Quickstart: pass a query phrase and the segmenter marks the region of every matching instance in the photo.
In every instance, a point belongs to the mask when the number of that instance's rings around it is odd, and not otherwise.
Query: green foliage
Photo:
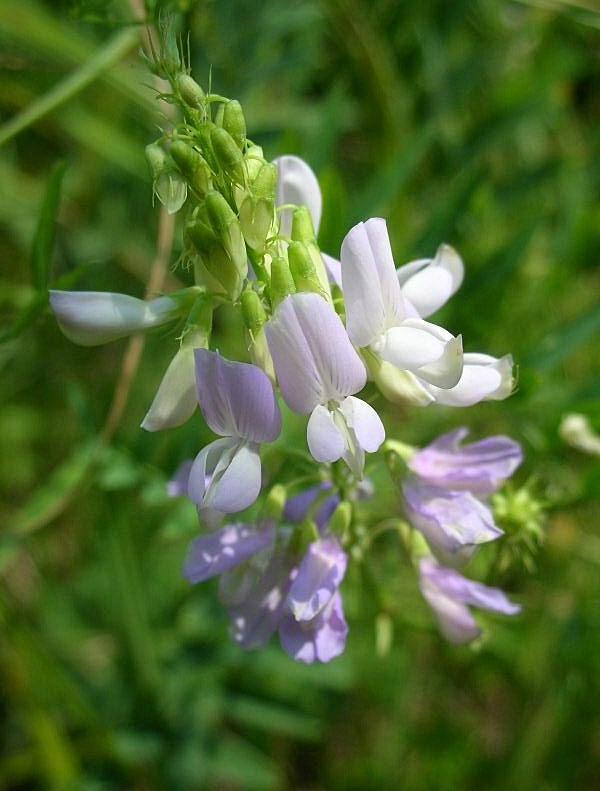
[[[186,547],[198,528],[193,506],[166,498],[165,483],[181,459],[194,455],[209,435],[200,418],[172,432],[148,435],[138,428],[173,352],[160,334],[149,337],[123,420],[110,444],[100,440],[119,376],[125,345],[82,350],[63,339],[46,309],[46,286],[143,293],[156,243],[156,216],[143,151],[164,124],[145,69],[134,53],[101,69],[0,148],[0,303],[5,325],[0,334],[0,577],[0,671],[3,681],[0,789],[390,789],[572,789],[598,786],[600,613],[600,474],[596,460],[567,447],[557,433],[562,415],[581,411],[600,429],[598,332],[600,137],[598,92],[598,15],[588,3],[457,2],[393,3],[383,0],[305,0],[299,1],[148,2],[152,15],[170,12],[184,41],[189,33],[192,73],[202,85],[242,101],[249,136],[271,157],[296,152],[314,165],[324,189],[324,214],[318,243],[334,256],[350,224],[376,214],[387,216],[397,263],[430,254],[445,240],[462,252],[467,268],[466,282],[439,320],[452,331],[463,331],[467,351],[512,352],[520,369],[518,393],[508,402],[483,404],[461,413],[447,409],[387,410],[403,441],[420,443],[453,426],[468,424],[477,437],[504,431],[524,442],[528,461],[517,479],[549,502],[551,518],[544,547],[534,555],[535,572],[508,562],[502,581],[525,606],[519,622],[490,622],[489,637],[475,649],[449,647],[438,635],[392,531],[381,534],[366,562],[343,584],[351,630],[347,655],[326,667],[292,664],[275,643],[262,653],[245,654],[227,641],[227,624],[211,584],[191,589],[180,575]],[[3,0],[0,111],[5,124],[81,69],[133,19],[125,2],[49,2]],[[381,494],[370,506],[385,518],[395,515],[395,496],[385,469],[370,470]],[[224,312],[215,328],[222,351],[243,358],[238,331]],[[303,424],[286,414],[286,434],[279,442],[303,448]],[[179,266],[168,273],[167,290],[191,284],[191,274]],[[301,453],[284,475],[287,482],[307,476]],[[273,448],[264,463],[273,476],[282,462]],[[182,252],[179,234],[171,262]]]

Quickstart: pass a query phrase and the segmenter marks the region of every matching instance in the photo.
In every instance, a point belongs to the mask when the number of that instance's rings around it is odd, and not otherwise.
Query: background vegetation
[[[467,423],[477,437],[502,430],[523,442],[528,457],[517,482],[535,478],[534,491],[549,503],[548,534],[531,574],[518,561],[499,579],[526,607],[519,621],[493,623],[489,638],[477,649],[450,647],[439,637],[393,540],[382,539],[370,563],[380,593],[374,597],[356,571],[345,584],[351,632],[346,656],[326,667],[294,665],[275,643],[265,652],[246,654],[228,642],[226,620],[210,584],[190,590],[179,572],[186,545],[197,529],[193,506],[165,498],[164,484],[180,460],[196,452],[206,435],[200,416],[181,429],[154,436],[138,428],[174,348],[160,333],[148,337],[122,418],[113,401],[128,349],[126,341],[97,349],[76,348],[61,335],[46,307],[45,288],[49,283],[143,295],[155,252],[157,217],[142,153],[162,120],[140,58],[134,15],[126,3],[103,0],[3,0],[0,18],[0,111],[6,123],[75,72],[71,99],[19,130],[0,126],[0,306],[4,317],[0,349],[0,549],[1,789],[257,789],[410,789],[592,789],[600,786],[600,472],[597,461],[565,446],[557,431],[563,414],[582,411],[600,429],[600,270],[600,105],[599,16],[590,2],[466,0],[397,3],[390,0],[191,0],[149,5],[151,14],[168,6],[190,44],[194,77],[222,93],[242,100],[251,135],[270,156],[297,152],[317,170],[324,192],[323,249],[335,254],[350,224],[378,213],[387,217],[398,263],[432,253],[443,239],[464,255],[468,273],[463,288],[445,309],[440,322],[465,336],[468,350],[512,351],[520,367],[520,389],[509,402],[489,403],[463,412],[435,409],[387,414],[407,441],[428,442],[439,431]],[[382,476],[380,502],[394,509],[394,496]],[[168,274],[165,289],[187,278],[179,269]],[[232,322],[223,316],[218,330],[227,344]],[[394,631],[388,651],[383,638],[390,623]]]

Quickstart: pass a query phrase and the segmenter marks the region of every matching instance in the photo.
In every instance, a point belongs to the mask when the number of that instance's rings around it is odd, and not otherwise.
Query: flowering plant
[[[322,203],[318,181],[308,164],[290,154],[268,162],[262,149],[248,138],[243,110],[237,101],[203,90],[180,63],[162,55],[153,66],[171,85],[164,98],[181,109],[182,120],[146,148],[155,194],[169,214],[183,213],[183,264],[194,270],[194,286],[145,301],[114,293],[52,291],[50,304],[65,335],[78,344],[93,345],[166,325],[178,327],[180,343],[141,425],[147,432],[165,430],[186,423],[198,406],[209,428],[219,436],[178,468],[168,490],[195,503],[204,532],[192,543],[183,571],[192,584],[220,576],[220,596],[231,617],[233,639],[246,649],[262,646],[277,632],[285,651],[300,662],[329,661],[344,650],[348,629],[340,590],[349,562],[359,562],[381,524],[364,524],[359,501],[374,494],[367,467],[383,460],[402,495],[404,515],[387,520],[402,538],[422,592],[445,636],[455,643],[469,642],[481,634],[469,606],[514,616],[519,610],[501,591],[466,578],[459,572],[479,546],[502,538],[490,499],[523,461],[519,444],[506,437],[493,437],[463,446],[466,428],[446,434],[420,450],[391,437],[364,390],[368,383],[393,405],[466,407],[481,401],[507,399],[514,387],[512,358],[463,351],[463,340],[428,319],[460,288],[465,270],[458,252],[443,243],[433,255],[396,267],[385,220],[371,217],[351,228],[343,240],[339,260],[321,252],[317,242]],[[306,418],[307,474],[291,480],[283,465],[274,473],[262,464],[261,448],[277,441],[282,429],[281,405]],[[212,331],[214,313],[227,304],[241,313],[249,361],[228,360],[219,353]],[[277,448],[284,457],[300,452],[280,443]]]

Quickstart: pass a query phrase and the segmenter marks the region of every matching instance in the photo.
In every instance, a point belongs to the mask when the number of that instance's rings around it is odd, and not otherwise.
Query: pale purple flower
[[[320,494],[331,489],[332,485],[329,481],[309,488],[287,500],[284,511],[284,517],[291,522],[295,523],[299,523],[306,519],[310,509],[316,501]],[[321,529],[326,525],[340,501],[340,496],[337,494],[331,494],[321,502],[314,515],[314,520],[317,528]]]
[[[400,369],[411,372],[419,382],[429,383],[441,388],[452,388],[459,382],[463,366],[462,341],[460,335],[456,338],[444,329],[421,319],[415,308],[403,296],[394,263],[385,221],[378,217],[353,227],[343,240],[341,254],[341,271],[349,337],[357,348],[366,348],[377,357]]]
[[[193,464],[193,459],[187,459],[178,466],[173,476],[167,484],[167,494],[171,497],[188,497],[188,489],[189,477]]]
[[[214,441],[204,448],[195,459],[189,476],[188,495],[200,508],[226,513],[241,511],[249,506],[256,500],[261,488],[261,465],[259,453],[260,442],[273,442],[281,431],[281,417],[271,382],[261,369],[249,364],[227,361],[217,353],[199,348],[196,352],[196,372],[198,395],[201,410],[209,427],[224,438]]]
[[[260,526],[249,524],[229,524],[219,530],[200,536],[191,544],[184,567],[184,576],[192,583],[199,583],[221,574],[236,566],[261,551],[273,545],[275,538],[275,527],[273,523],[267,523]]]
[[[293,658],[298,661],[309,664],[316,661],[326,663],[338,656],[344,651],[348,630],[343,610],[341,595],[337,591],[324,609],[312,621],[296,621],[292,615],[287,615],[282,621],[279,628],[279,634],[282,647]]]
[[[414,527],[422,533],[434,552],[447,561],[456,563],[468,559],[478,545],[495,540],[504,533],[496,526],[491,509],[468,491],[451,491],[425,483],[415,476],[411,476],[404,481],[403,488],[407,516]]]
[[[310,544],[298,568],[298,572],[291,586],[288,596],[288,607],[293,617],[298,621],[311,621],[324,609],[338,589],[345,574],[347,563],[347,557],[338,540],[332,537],[324,537]]]
[[[429,484],[452,490],[467,490],[479,496],[493,493],[511,476],[523,460],[522,450],[518,443],[505,436],[495,436],[465,445],[460,445],[468,434],[468,428],[459,428],[440,437],[412,457],[408,462],[408,466],[423,481]]]
[[[468,607],[472,606],[482,609],[507,615],[514,615],[520,612],[520,606],[511,602],[502,591],[465,578],[455,570],[442,567],[430,558],[423,558],[420,562],[420,585],[421,591],[434,613],[444,636],[453,643],[467,643],[478,637],[482,633]]]
[[[358,479],[363,476],[364,452],[375,452],[384,440],[385,432],[379,417],[373,408],[353,395],[362,389],[366,382],[366,368],[350,342],[340,318],[328,302],[316,293],[299,293],[288,296],[280,305],[265,329],[281,392],[288,406],[296,413],[310,415],[307,428],[307,438],[310,452],[317,461],[331,462],[343,458]]]

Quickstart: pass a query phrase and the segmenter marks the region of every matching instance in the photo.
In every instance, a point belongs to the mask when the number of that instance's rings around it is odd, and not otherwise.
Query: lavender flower
[[[383,442],[385,432],[379,416],[368,404],[352,395],[365,387],[367,370],[352,346],[340,319],[328,302],[315,293],[298,293],[287,297],[278,307],[266,330],[269,345],[282,395],[290,408],[300,414],[310,414],[307,429],[307,439],[310,452],[317,461],[332,462],[342,458],[358,478],[362,477],[365,452],[375,452]]]
[[[201,410],[209,427],[223,438],[210,443],[196,457],[189,474],[188,495],[200,508],[226,513],[233,513],[245,509],[255,501],[260,491],[261,481],[260,443],[274,441],[281,431],[281,417],[271,383],[262,370],[250,364],[227,361],[218,354],[200,348],[196,353],[196,369],[198,396]]]
[[[493,612],[514,615],[520,612],[521,608],[508,600],[504,593],[498,589],[489,587],[466,578],[454,570],[442,567],[429,558],[423,558],[419,565],[421,591],[434,613],[444,636],[453,643],[468,643],[482,634],[468,607],[473,606]]]
[[[467,428],[459,428],[440,437],[412,457],[408,463],[409,468],[426,483],[452,490],[466,490],[478,495],[485,495],[493,493],[510,477],[521,463],[523,458],[520,445],[508,437],[500,436],[493,436],[477,442],[461,446],[462,441],[466,438],[469,432]]]

